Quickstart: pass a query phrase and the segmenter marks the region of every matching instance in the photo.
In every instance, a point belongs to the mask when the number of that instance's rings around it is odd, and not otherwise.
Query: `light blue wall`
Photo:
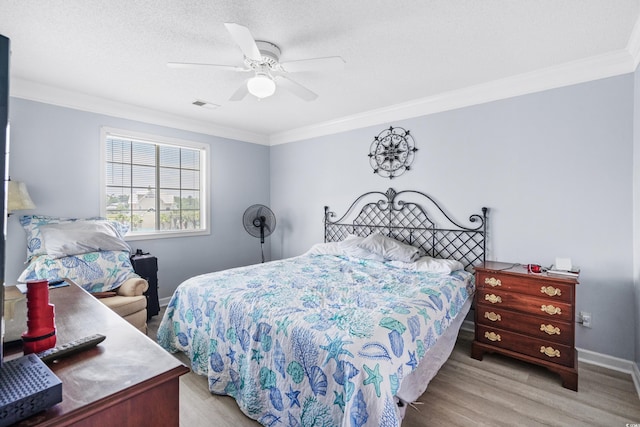
[[[489,259],[550,265],[556,256],[569,256],[583,268],[578,292],[578,309],[592,312],[593,329],[577,328],[577,347],[630,360],[638,360],[639,333],[634,323],[640,290],[633,277],[634,146],[640,146],[638,132],[634,139],[634,105],[640,98],[637,73],[456,110],[278,146],[267,147],[13,98],[10,105],[11,129],[11,178],[26,182],[38,208],[32,213],[79,217],[99,215],[99,127],[106,126],[210,143],[212,164],[211,182],[213,231],[210,236],[139,241],[131,244],[159,256],[161,297],[168,297],[182,280],[197,274],[260,261],[259,243],[244,232],[240,219],[245,208],[254,203],[270,204],[278,218],[278,228],[270,239],[273,258],[298,255],[322,239],[322,216],[325,203],[338,213],[347,207],[355,196],[369,190],[417,189],[431,194],[461,220],[485,206],[490,207]],[[413,170],[392,181],[372,174],[367,155],[372,138],[389,125],[406,127],[414,134],[419,149]],[[26,246],[24,235],[15,215],[8,219],[7,250],[7,284],[16,279],[24,265]]]
[[[577,347],[630,360],[635,359],[635,303],[633,273],[633,201],[632,196],[634,75],[621,76],[338,134],[276,146],[271,148],[271,206],[278,216],[279,226],[272,238],[272,252],[277,258],[298,255],[323,238],[322,217],[324,204],[340,214],[356,196],[370,190],[384,190],[390,186],[398,190],[417,189],[432,195],[462,221],[485,205],[490,208],[489,259],[511,262],[552,264],[556,256],[570,257],[582,270],[577,296],[577,309],[592,312],[593,329],[577,326]],[[412,170],[393,181],[372,174],[367,155],[373,137],[390,124],[411,130],[419,149]]]
[[[10,104],[11,145],[10,150],[10,174],[13,180],[25,181],[37,209],[21,213],[57,216],[88,217],[100,215],[100,127],[107,126],[210,144],[211,167],[210,186],[212,230],[211,235],[185,238],[172,238],[129,242],[134,249],[140,248],[158,257],[160,297],[169,297],[180,282],[193,275],[261,261],[259,241],[245,233],[241,220],[244,210],[253,203],[269,204],[269,147],[158,126],[35,102],[12,98]],[[6,257],[6,283],[12,283],[22,271],[26,257],[26,243],[25,234],[18,221],[19,215],[12,215],[8,221]]]

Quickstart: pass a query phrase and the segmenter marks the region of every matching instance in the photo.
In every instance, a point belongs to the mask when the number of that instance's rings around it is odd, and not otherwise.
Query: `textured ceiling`
[[[30,84],[123,104],[189,120],[261,135],[270,135],[327,122],[468,87],[626,49],[640,10],[638,0],[438,0],[277,1],[201,0],[1,0],[0,5],[0,33],[12,39],[12,77],[20,88]],[[244,80],[246,74],[208,69],[172,69],[165,66],[168,61],[196,62],[241,65],[244,57],[222,24],[229,21],[248,27],[255,38],[270,41],[282,48],[281,61],[340,55],[347,62],[344,71],[291,73],[291,77],[320,95],[317,101],[305,102],[282,89],[273,96],[260,101],[250,96],[237,103],[227,100]],[[191,105],[196,98],[221,105],[213,111]]]

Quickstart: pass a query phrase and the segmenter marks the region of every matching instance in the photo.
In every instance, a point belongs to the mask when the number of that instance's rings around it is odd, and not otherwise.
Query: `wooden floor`
[[[575,392],[562,388],[558,376],[542,368],[497,355],[485,355],[483,362],[470,358],[472,332],[461,331],[452,355],[430,384],[427,390],[413,407],[408,408],[402,427],[440,426],[612,426],[624,427],[628,424],[640,424],[640,400],[629,375],[582,363],[579,366],[579,391]],[[260,424],[244,416],[231,397],[210,395],[206,378],[192,373],[181,376],[180,393],[180,425],[184,427],[209,426],[259,426]],[[155,334],[163,311],[149,322],[149,336],[155,339]],[[175,355],[188,365],[188,361],[180,355]]]

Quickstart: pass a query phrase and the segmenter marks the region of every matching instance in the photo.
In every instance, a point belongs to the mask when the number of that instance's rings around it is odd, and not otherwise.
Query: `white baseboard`
[[[588,350],[579,348],[575,348],[578,352],[578,361],[584,363],[598,366],[624,373],[629,374],[632,378],[638,396],[640,399],[640,370],[638,366],[635,362]],[[471,332],[475,330],[473,321],[465,320],[461,328],[463,330]]]
[[[166,307],[170,301],[171,297],[164,297],[159,299],[159,303],[160,307]]]
[[[581,362],[598,366],[624,373],[629,374],[632,378],[638,396],[640,399],[640,371],[637,364],[633,361],[627,360],[579,348],[575,348],[578,352],[578,360]]]
[[[637,363],[634,363],[633,366],[632,376],[636,390],[640,398],[640,369]]]

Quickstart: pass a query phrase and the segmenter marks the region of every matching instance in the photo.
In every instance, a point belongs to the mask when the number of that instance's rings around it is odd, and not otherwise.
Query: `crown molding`
[[[110,100],[43,84],[23,79],[12,77],[10,87],[10,95],[14,97],[100,114],[132,120],[220,137],[264,145],[269,145],[268,136],[215,125],[209,122],[194,120],[155,110]]]
[[[640,16],[639,16],[633,29],[630,36],[626,49],[629,52],[633,59],[633,71],[637,68],[640,62]]]
[[[381,124],[485,103],[586,82],[633,72],[635,70],[633,57],[626,48],[609,53],[570,62],[532,72],[517,75],[437,95],[345,117],[340,119],[270,135],[270,146],[298,141]]]
[[[263,145],[279,145],[377,125],[495,101],[633,72],[640,61],[640,18],[633,30],[626,48],[600,55],[570,62],[539,70],[492,81],[432,96],[344,117],[334,120],[268,135],[219,126],[207,122],[190,119],[166,113],[46,85],[18,78],[11,78],[11,96],[81,110],[216,136]]]

